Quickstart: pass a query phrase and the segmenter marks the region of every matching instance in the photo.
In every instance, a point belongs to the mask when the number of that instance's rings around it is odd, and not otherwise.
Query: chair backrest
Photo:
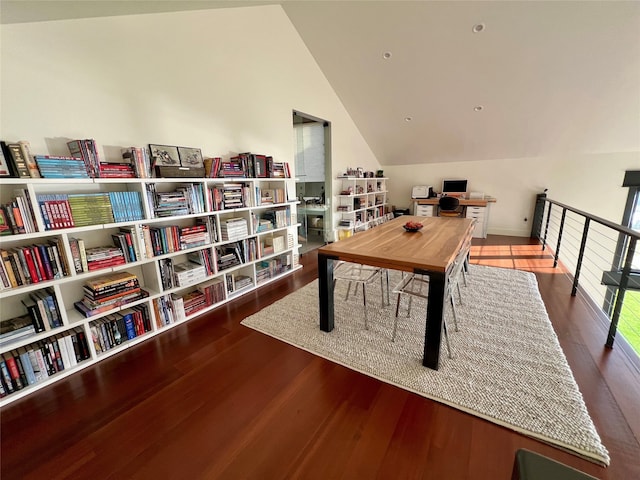
[[[457,197],[448,196],[444,196],[439,199],[439,208],[444,211],[452,211],[458,208],[460,203]]]

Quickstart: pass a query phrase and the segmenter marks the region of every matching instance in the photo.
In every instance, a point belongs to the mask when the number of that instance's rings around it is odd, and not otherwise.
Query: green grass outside
[[[626,291],[624,301],[618,326],[618,333],[622,334],[638,355],[640,357],[640,291]]]

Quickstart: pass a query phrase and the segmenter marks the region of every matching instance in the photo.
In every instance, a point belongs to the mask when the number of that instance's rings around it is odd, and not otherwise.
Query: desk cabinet
[[[488,208],[480,206],[465,206],[465,214],[466,218],[472,218],[476,219],[476,223],[473,234],[473,238],[486,238],[487,234],[488,214]]]
[[[418,216],[429,217],[437,216],[436,215],[436,206],[432,205],[423,205],[416,203],[415,202],[414,215]]]

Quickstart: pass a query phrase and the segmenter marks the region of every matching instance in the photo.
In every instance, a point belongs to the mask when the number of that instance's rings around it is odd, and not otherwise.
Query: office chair
[[[460,207],[460,203],[458,197],[444,196],[439,199],[439,216],[446,217],[462,217],[462,210]]]

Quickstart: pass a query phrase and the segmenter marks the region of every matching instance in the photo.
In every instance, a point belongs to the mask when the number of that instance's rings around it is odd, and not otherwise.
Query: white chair
[[[428,301],[428,288],[429,280],[428,276],[416,274],[411,274],[402,278],[402,281],[393,289],[393,293],[397,295],[397,299],[392,340],[396,342],[398,318],[401,298],[404,295],[408,296],[407,317],[410,315],[412,297],[422,298]],[[460,303],[462,303],[462,294],[460,289],[459,280],[463,274],[470,246],[470,240],[463,245],[454,262],[451,271],[448,276],[448,280],[446,288],[446,295],[451,305],[453,314],[455,331],[458,331],[458,322],[456,308],[456,301],[454,297],[454,290],[457,290]],[[443,317],[443,331],[447,347],[449,358],[453,358],[451,350],[448,336],[446,320]]]
[[[336,281],[347,281],[348,285],[345,297],[346,302],[351,294],[351,289],[354,284],[356,285],[354,295],[357,291],[358,284],[362,286],[365,325],[365,327],[368,331],[368,319],[366,287],[380,279],[381,299],[384,305],[389,305],[389,291],[388,270],[376,267],[346,262],[339,262],[334,269],[334,280],[333,285],[335,290]],[[387,287],[386,302],[385,304],[384,285],[385,276]]]

